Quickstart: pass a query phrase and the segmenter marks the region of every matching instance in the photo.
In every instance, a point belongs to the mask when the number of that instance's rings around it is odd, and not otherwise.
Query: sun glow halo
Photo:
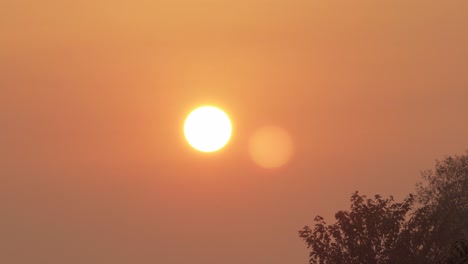
[[[186,118],[184,126],[184,135],[189,144],[194,148],[202,152],[213,152],[218,150],[225,146],[231,137],[232,131],[232,127],[231,122],[227,114],[217,107],[209,106],[202,106],[192,111]]]

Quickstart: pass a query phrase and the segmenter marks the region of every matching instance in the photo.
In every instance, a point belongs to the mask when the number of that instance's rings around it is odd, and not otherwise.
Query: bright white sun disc
[[[217,107],[209,106],[203,106],[192,111],[185,120],[184,131],[185,138],[192,147],[202,152],[214,152],[226,145],[230,138],[232,133],[232,127],[231,122],[227,114]]]

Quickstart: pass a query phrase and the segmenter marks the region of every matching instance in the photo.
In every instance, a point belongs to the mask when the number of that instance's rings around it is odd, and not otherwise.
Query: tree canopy
[[[457,241],[464,241],[468,235],[468,151],[465,155],[457,156],[449,156],[441,161],[436,161],[435,169],[422,172],[423,182],[417,184],[415,195],[409,194],[402,202],[396,202],[393,197],[383,198],[379,195],[369,198],[356,192],[351,197],[351,205],[349,211],[340,211],[335,214],[335,224],[327,224],[322,216],[317,216],[313,227],[306,226],[298,233],[310,249],[310,264],[329,264],[333,263],[354,264],[419,263],[433,263],[443,258],[447,259],[447,249]]]

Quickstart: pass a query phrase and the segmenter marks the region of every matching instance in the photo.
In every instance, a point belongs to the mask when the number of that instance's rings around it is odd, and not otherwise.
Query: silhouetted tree
[[[435,170],[429,170],[421,173],[425,182],[417,185],[417,196],[410,195],[401,202],[395,202],[393,198],[384,199],[377,194],[372,200],[357,193],[352,194],[350,211],[340,211],[335,214],[336,222],[331,225],[326,224],[323,218],[318,215],[315,219],[315,224],[312,228],[307,226],[298,232],[300,236],[311,250],[310,255],[310,263],[325,264],[337,263],[348,264],[433,263],[443,255],[444,249],[468,235],[468,152],[461,156],[450,156],[441,161],[436,162]]]
[[[414,197],[410,195],[400,203],[395,202],[393,197],[384,200],[381,196],[377,195],[372,200],[363,195],[359,195],[357,191],[351,197],[351,211],[340,211],[335,214],[336,222],[331,225],[327,225],[322,217],[318,216],[315,219],[315,226],[311,228],[307,226],[300,231],[300,237],[304,239],[311,250],[310,257],[310,263],[318,263],[322,264],[341,263],[357,264],[372,263],[405,263],[400,260],[409,259],[409,253],[406,249],[407,237],[408,234],[406,220],[414,203]]]
[[[439,260],[438,264],[467,264],[468,262],[468,238],[464,238],[464,239],[457,240],[457,241],[451,244],[443,254],[440,261]]]
[[[457,156],[449,156],[441,161],[436,161],[435,169],[423,172],[422,176],[425,182],[417,184],[417,194],[419,206],[411,220],[412,225],[420,227],[419,233],[412,238],[416,241],[420,239],[421,254],[425,254],[432,259],[437,259],[443,248],[457,240],[466,238],[468,234],[468,151],[465,155]]]

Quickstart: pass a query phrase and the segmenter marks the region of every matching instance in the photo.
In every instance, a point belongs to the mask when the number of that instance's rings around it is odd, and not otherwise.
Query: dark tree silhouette
[[[351,197],[351,211],[340,211],[335,214],[336,222],[331,225],[327,225],[322,217],[318,216],[315,219],[315,226],[311,228],[307,226],[300,231],[300,237],[304,239],[311,250],[310,257],[310,263],[318,263],[322,264],[335,263],[363,264],[368,263],[406,263],[401,261],[408,259],[410,253],[406,250],[406,246],[408,233],[406,220],[414,203],[414,197],[411,195],[402,202],[397,204],[392,197],[384,199],[377,194],[372,200],[363,195],[359,195],[357,191]]]
[[[423,172],[422,176],[425,181],[417,185],[417,193],[419,208],[415,213],[413,219],[414,224],[420,226],[425,226],[424,232],[419,233],[419,238],[425,241],[422,252],[434,259],[438,257],[443,248],[457,240],[466,238],[468,234],[468,151],[465,155],[457,156],[448,156],[444,160],[436,162],[435,169]]]
[[[436,162],[435,170],[429,170],[422,173],[424,182],[417,185],[415,197],[411,194],[401,202],[395,202],[393,198],[384,199],[378,195],[371,199],[357,193],[352,194],[350,211],[340,211],[335,214],[336,222],[331,225],[326,224],[323,218],[318,215],[315,219],[315,224],[312,228],[307,226],[298,232],[300,236],[311,250],[310,255],[310,264],[327,264],[336,263],[349,264],[432,263],[446,255],[447,247],[468,235],[468,151],[465,155],[457,156],[450,156],[441,161]]]
[[[468,262],[468,238],[464,238],[457,241],[449,246],[446,250],[446,252],[442,255],[441,260],[437,263],[440,264],[467,264]]]

